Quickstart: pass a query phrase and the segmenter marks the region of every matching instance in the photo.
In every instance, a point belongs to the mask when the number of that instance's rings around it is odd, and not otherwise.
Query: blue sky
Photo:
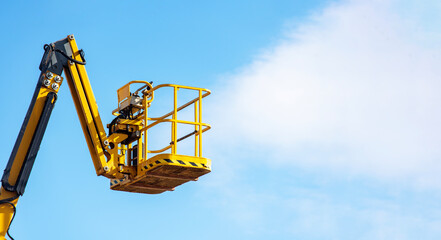
[[[0,10],[0,24],[3,34],[0,42],[3,57],[0,61],[3,83],[9,89],[1,96],[6,108],[8,122],[4,124],[1,159],[6,163],[29,103],[38,74],[43,45],[74,33],[80,48],[86,51],[87,69],[104,124],[111,121],[110,113],[116,106],[116,89],[133,79],[206,87],[214,92],[206,101],[206,119],[214,128],[206,134],[204,155],[213,160],[213,172],[196,182],[179,187],[176,191],[159,195],[142,195],[110,191],[107,179],[96,176],[67,85],[63,86],[24,196],[20,200],[11,232],[16,239],[209,239],[439,239],[441,235],[440,121],[439,106],[441,39],[439,11],[441,7],[437,1],[258,1],[124,1],[79,1],[73,3],[50,1],[5,3]]]

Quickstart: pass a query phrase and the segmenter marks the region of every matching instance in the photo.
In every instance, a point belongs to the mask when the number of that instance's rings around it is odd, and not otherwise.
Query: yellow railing
[[[152,96],[148,101],[153,101],[153,92],[159,89],[169,87],[173,89],[173,110],[170,112],[160,117],[148,117],[147,110],[148,106],[144,109],[145,127],[140,130],[144,136],[145,153],[159,153],[164,152],[170,149],[172,154],[177,154],[177,143],[191,136],[195,135],[194,154],[195,157],[202,157],[202,133],[210,129],[210,125],[202,122],[202,99],[212,93],[207,89],[170,84],[161,84],[147,91],[146,94]],[[170,144],[158,150],[148,150],[147,143],[147,131],[153,127],[164,122],[171,122],[171,139]],[[177,95],[179,89],[185,89],[195,91],[197,92],[197,97],[180,106],[177,105]],[[177,120],[177,113],[187,107],[192,105],[194,105],[194,121]],[[178,138],[177,133],[178,124],[183,124],[194,125],[195,129],[194,131]],[[147,159],[145,155],[143,159]]]

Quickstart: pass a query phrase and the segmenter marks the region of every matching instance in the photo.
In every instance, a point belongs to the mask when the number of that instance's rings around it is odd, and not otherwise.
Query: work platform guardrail
[[[194,150],[194,157],[202,157],[202,134],[212,128],[210,125],[202,122],[202,99],[211,94],[210,90],[206,89],[172,84],[163,84],[152,87],[151,83],[144,81],[136,80],[128,83],[118,90],[119,103],[123,100],[120,96],[120,91],[125,93],[121,93],[121,95],[126,95],[127,91],[130,92],[130,85],[135,84],[145,84],[131,94],[144,94],[144,108],[142,112],[138,117],[142,117],[145,126],[140,130],[142,135],[143,140],[138,142],[138,146],[142,146],[139,150],[138,156],[143,156],[139,159],[139,163],[147,160],[147,153],[151,153],[155,154],[164,152],[171,149],[171,154],[176,155],[178,142],[195,135]],[[150,103],[154,100],[155,91],[164,88],[172,88],[173,94],[173,110],[159,117],[148,117],[148,108],[150,107]],[[171,137],[169,145],[156,150],[148,150],[148,130],[161,123],[166,123],[171,122]],[[196,91],[196,97],[182,105],[178,106],[178,91],[181,89]],[[177,113],[186,108],[193,106],[194,110],[194,121],[181,120],[177,118]],[[194,131],[180,137],[177,136],[178,124],[194,125]],[[117,115],[117,109],[112,113]]]

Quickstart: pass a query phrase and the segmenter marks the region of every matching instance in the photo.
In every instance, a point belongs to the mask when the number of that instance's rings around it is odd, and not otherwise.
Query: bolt
[[[54,76],[53,75],[52,72],[47,72],[46,75],[47,78],[50,79]]]
[[[51,82],[49,81],[51,80],[45,79],[43,83],[45,85],[43,86],[49,87]]]
[[[107,145],[105,146],[109,145],[109,141],[107,140],[106,139],[103,143],[105,144],[103,145]]]
[[[60,86],[56,83],[54,83],[51,85],[52,89],[57,90],[59,87]]]
[[[61,77],[57,75],[56,77],[55,75],[54,81],[57,83],[61,82]]]
[[[75,63],[73,61],[69,61],[69,64],[72,65]]]
[[[74,36],[73,35],[69,35],[69,39],[73,40],[74,38]]]
[[[105,172],[109,171],[109,167],[108,166],[104,166],[104,171],[107,171]]]

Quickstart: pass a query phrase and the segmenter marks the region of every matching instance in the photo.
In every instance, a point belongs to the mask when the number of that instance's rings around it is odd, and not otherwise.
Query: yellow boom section
[[[103,144],[107,137],[99,114],[95,98],[84,65],[79,64],[69,61],[68,65],[64,67],[67,80],[71,93],[83,131],[97,175],[101,175],[105,173],[104,168],[107,164],[106,154],[109,159],[109,155],[106,151]],[[73,35],[69,35],[68,41],[72,50],[74,60],[75,59],[81,61],[81,57],[79,53],[78,48]]]
[[[5,239],[11,220],[13,217],[19,196],[23,194],[33,165],[45,130],[52,110],[57,98],[57,93],[63,81],[62,77],[49,71],[42,71],[40,76],[30,105],[7,165],[2,178],[2,186],[0,192],[0,239]]]

